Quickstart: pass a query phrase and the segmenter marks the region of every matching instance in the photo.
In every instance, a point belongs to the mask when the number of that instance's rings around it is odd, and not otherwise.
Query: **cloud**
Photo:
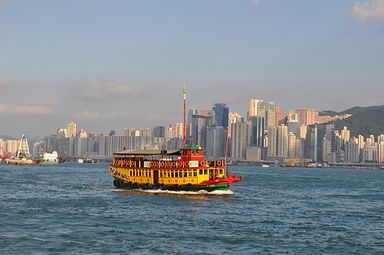
[[[4,103],[0,103],[0,113],[8,114],[23,115],[50,115],[54,113],[54,109],[50,107],[46,106],[30,105],[22,105],[14,107],[8,106],[8,105]]]
[[[251,1],[254,6],[258,6],[259,5],[261,0],[251,0]]]
[[[355,2],[353,9],[353,16],[358,19],[363,20],[384,20],[384,0],[366,0],[365,2],[359,1]]]
[[[10,109],[8,105],[4,103],[0,103],[0,113],[4,113],[9,111],[9,109]]]
[[[92,80],[88,80],[81,85],[79,90],[77,90],[77,94],[81,97],[85,99],[105,99],[110,98],[112,99],[117,97],[121,98],[122,97],[128,98],[129,97],[135,97],[144,94],[145,92],[141,87],[136,84],[129,83],[125,81],[112,81]]]
[[[45,106],[24,105],[23,105],[19,106],[18,106],[10,110],[12,111],[9,112],[19,115],[50,115],[54,113],[54,111],[52,108]]]
[[[110,120],[123,119],[128,117],[128,115],[127,113],[107,112],[103,113],[101,112],[97,112],[84,111],[80,112],[76,112],[74,115],[74,118],[80,120],[96,121],[97,120]]]
[[[4,91],[6,89],[10,86],[10,81],[6,79],[2,78],[0,78],[0,92]]]

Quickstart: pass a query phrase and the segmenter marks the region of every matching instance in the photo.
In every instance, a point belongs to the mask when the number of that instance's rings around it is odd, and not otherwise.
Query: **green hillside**
[[[380,106],[360,107],[354,107],[345,111],[338,113],[341,114],[353,114],[349,119],[337,121],[335,123],[335,128],[340,131],[345,126],[351,130],[351,135],[356,136],[360,134],[366,137],[370,135],[378,136],[379,135],[384,134],[384,105]]]

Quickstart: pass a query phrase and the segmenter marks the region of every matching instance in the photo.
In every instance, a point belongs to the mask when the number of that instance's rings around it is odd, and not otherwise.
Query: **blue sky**
[[[188,0],[151,0],[0,0],[0,134],[19,135],[22,131],[34,137],[53,133],[72,119],[81,127],[96,133],[116,129],[120,134],[124,127],[149,127],[159,124],[166,125],[174,121],[180,121],[182,116],[181,95],[183,84],[187,83],[189,108],[207,109],[217,102],[227,102],[231,110],[246,115],[249,97],[258,98],[274,101],[286,110],[302,107],[313,107],[319,110],[343,110],[356,105],[384,105],[384,0],[309,1],[305,0]]]

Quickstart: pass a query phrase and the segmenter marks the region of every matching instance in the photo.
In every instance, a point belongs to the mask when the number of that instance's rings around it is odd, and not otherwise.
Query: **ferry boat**
[[[236,177],[233,173],[227,174],[225,160],[205,160],[204,151],[201,147],[191,144],[179,150],[165,151],[153,151],[149,150],[137,151],[125,151],[114,153],[114,157],[109,169],[110,174],[114,177],[114,186],[118,188],[137,189],[158,189],[176,191],[197,191],[204,190],[209,192],[216,190],[228,190],[232,183],[241,181],[242,177]]]
[[[49,164],[49,165],[53,164],[57,164],[59,163],[59,159],[57,151],[53,151],[52,153],[48,153],[46,152],[41,154],[39,159],[38,162],[40,164]]]
[[[184,86],[184,130],[183,134],[184,142],[184,147],[178,150],[146,150],[132,151],[126,150],[118,153],[114,153],[112,163],[109,168],[109,172],[114,178],[114,186],[118,188],[137,189],[158,189],[176,191],[197,191],[204,190],[208,192],[218,190],[228,190],[232,183],[242,181],[242,176],[238,177],[233,173],[227,173],[228,131],[226,138],[226,151],[225,160],[205,160],[204,151],[200,146],[193,144],[186,145],[186,90]]]

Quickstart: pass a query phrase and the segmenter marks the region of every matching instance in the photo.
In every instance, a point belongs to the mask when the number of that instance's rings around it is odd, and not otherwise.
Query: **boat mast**
[[[227,167],[228,161],[228,139],[229,141],[228,136],[229,138],[228,131],[228,126],[226,129],[226,141],[225,156],[225,170],[227,177],[228,175],[228,165]]]
[[[184,129],[183,131],[184,147],[186,146],[186,85],[184,84],[183,94],[184,108],[184,116],[183,129]]]
[[[20,139],[18,149],[16,154],[16,158],[20,159],[23,158],[29,158],[30,156],[28,143],[27,138],[23,133]]]
[[[124,128],[124,150],[128,149],[127,148],[127,128]]]

